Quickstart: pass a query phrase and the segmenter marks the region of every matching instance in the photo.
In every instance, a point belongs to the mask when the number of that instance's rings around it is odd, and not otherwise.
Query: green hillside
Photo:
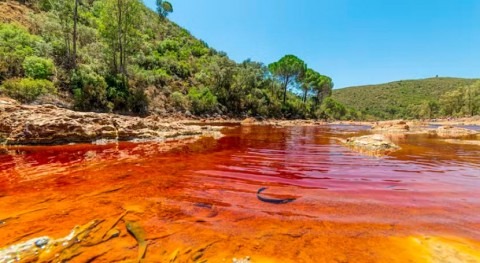
[[[479,79],[445,78],[427,78],[429,79],[410,80],[406,80],[377,85],[372,85],[344,88],[333,91],[333,98],[344,104],[362,112],[365,115],[370,115],[380,119],[407,118],[415,117],[421,105],[427,102],[440,103],[440,99],[444,94],[475,83]]]
[[[347,111],[336,103],[330,101],[326,106],[321,103],[330,95],[333,80],[311,69],[300,59],[293,55],[287,55],[271,66],[249,60],[239,63],[232,61],[225,52],[217,51],[165,17],[174,9],[168,1],[158,1],[157,11],[147,8],[141,0],[25,0],[21,1],[0,0],[0,96],[9,96],[26,103],[53,103],[83,111],[101,111],[131,114],[178,114],[206,116],[222,116],[241,117],[248,116],[298,118],[335,118],[344,117]]]

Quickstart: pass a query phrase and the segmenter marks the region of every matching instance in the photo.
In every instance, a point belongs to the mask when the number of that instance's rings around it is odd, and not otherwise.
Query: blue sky
[[[467,77],[480,77],[480,0],[289,0],[170,0],[174,7],[174,11],[169,18],[218,50],[225,51],[235,61],[240,62],[248,58],[268,64],[279,59],[286,54],[294,54],[301,58],[312,68],[333,78],[336,88],[358,85],[381,83],[403,79],[412,79],[438,76]],[[153,8],[156,0],[144,0],[147,5]]]

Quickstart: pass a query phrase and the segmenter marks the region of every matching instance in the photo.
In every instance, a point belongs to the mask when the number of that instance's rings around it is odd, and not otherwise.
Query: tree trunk
[[[72,65],[73,69],[76,69],[76,65],[77,49],[77,31],[78,13],[78,4],[79,0],[75,0],[74,12],[74,16],[73,33],[73,48],[72,61]]]
[[[118,72],[123,74],[123,51],[124,53],[123,46],[122,27],[122,11],[123,13],[122,6],[122,0],[118,0],[117,2],[118,8],[118,15],[117,13],[118,23],[117,28],[119,51],[119,69],[117,69]]]
[[[284,85],[284,90],[283,101],[284,106],[286,102],[287,86],[288,88],[289,77],[286,77],[286,79]]]

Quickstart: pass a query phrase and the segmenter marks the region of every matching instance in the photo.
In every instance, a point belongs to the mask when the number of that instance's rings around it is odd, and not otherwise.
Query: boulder
[[[406,132],[410,131],[410,126],[404,121],[389,121],[385,122],[379,122],[375,124],[372,128],[372,130],[377,131],[395,133],[402,132]]]
[[[365,153],[371,155],[381,155],[389,153],[400,149],[400,147],[395,144],[388,139],[383,135],[377,134],[372,135],[368,135],[357,137],[352,137],[345,140],[344,143],[348,146],[360,152]]]
[[[462,128],[451,126],[442,126],[438,128],[435,131],[437,135],[438,136],[442,138],[457,138],[475,135],[479,133],[478,132],[473,130]]]

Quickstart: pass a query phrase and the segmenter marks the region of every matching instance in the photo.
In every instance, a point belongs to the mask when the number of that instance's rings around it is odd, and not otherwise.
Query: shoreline
[[[81,112],[63,108],[48,104],[42,105],[23,105],[12,99],[6,98],[0,98],[0,139],[0,144],[4,146],[19,145],[29,146],[36,145],[60,145],[80,143],[105,144],[119,142],[163,142],[204,137],[212,137],[217,138],[222,137],[221,129],[234,125],[248,126],[259,125],[268,125],[282,127],[330,125],[347,125],[366,126],[377,131],[391,132],[425,131],[433,128],[430,126],[480,126],[480,116],[465,118],[456,118],[425,120],[416,120],[356,121],[332,121],[300,119],[295,120],[273,119],[258,120],[251,117],[243,119],[218,117],[210,118],[197,117],[193,118],[175,116],[171,117],[162,117],[154,115],[143,117],[122,115],[109,113]],[[399,125],[406,125],[406,131],[402,128],[398,130]]]

